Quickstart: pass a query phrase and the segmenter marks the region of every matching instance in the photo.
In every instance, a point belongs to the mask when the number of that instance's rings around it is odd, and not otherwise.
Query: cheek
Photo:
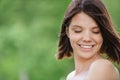
[[[97,37],[96,38],[97,43],[101,46],[103,42],[103,39],[101,35]]]
[[[81,35],[77,35],[73,33],[72,32],[69,36],[70,42],[77,42],[79,40],[80,36]]]
[[[76,41],[76,37],[74,36],[70,36],[69,39],[72,46]]]
[[[78,40],[79,39],[77,35],[71,33],[69,36],[69,38],[72,48],[74,45],[74,48]]]

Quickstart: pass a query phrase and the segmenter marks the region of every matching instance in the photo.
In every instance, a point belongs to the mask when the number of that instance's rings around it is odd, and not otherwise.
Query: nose
[[[82,38],[83,42],[87,42],[88,43],[92,41],[91,39],[92,35],[88,32],[84,32],[82,36]]]

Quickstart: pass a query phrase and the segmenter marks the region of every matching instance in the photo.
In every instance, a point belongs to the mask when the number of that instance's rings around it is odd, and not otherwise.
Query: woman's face
[[[88,59],[96,55],[99,55],[100,53],[100,49],[103,42],[103,38],[102,37],[101,32],[96,22],[89,16],[83,12],[76,14],[72,19],[70,24],[68,28],[66,30],[67,35],[68,35],[71,45],[73,49],[74,55],[75,56],[85,59]]]

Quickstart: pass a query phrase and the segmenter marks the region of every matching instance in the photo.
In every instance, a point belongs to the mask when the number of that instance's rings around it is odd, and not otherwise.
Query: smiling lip
[[[79,44],[80,48],[84,51],[89,51],[93,49],[94,45],[83,45]]]

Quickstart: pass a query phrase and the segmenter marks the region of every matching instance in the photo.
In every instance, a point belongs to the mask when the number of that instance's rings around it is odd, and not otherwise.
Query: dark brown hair
[[[67,36],[66,31],[66,27],[69,27],[70,22],[72,18],[73,17],[78,13],[83,12],[85,13],[94,19],[98,25],[101,31],[103,39],[103,43],[100,51],[102,52],[100,53],[106,53],[109,59],[115,62],[120,63],[120,40],[119,36],[116,32],[113,25],[108,12],[105,6],[101,0],[72,0],[72,1],[68,7],[64,17],[61,29],[60,36],[59,36],[58,53],[57,58],[60,59],[61,59],[66,56],[66,57],[70,57],[72,55],[73,51],[73,50],[70,43],[69,38]]]

